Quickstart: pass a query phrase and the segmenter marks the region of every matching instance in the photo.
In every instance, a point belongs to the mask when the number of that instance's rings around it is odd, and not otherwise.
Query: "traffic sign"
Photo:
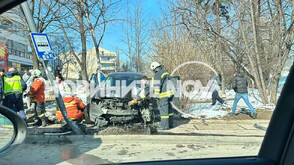
[[[55,54],[53,53],[51,45],[48,38],[47,34],[41,33],[31,33],[32,40],[34,44],[35,48],[37,54],[39,59],[48,60],[53,59],[55,58]]]

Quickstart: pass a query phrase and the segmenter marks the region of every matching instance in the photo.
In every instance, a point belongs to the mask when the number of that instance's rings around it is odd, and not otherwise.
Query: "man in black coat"
[[[236,93],[233,105],[232,114],[235,114],[236,109],[238,101],[242,98],[245,102],[249,108],[251,112],[254,119],[257,117],[256,111],[255,111],[253,107],[249,101],[248,96],[248,84],[247,80],[245,76],[239,73],[235,73],[234,76],[233,80],[232,87]]]

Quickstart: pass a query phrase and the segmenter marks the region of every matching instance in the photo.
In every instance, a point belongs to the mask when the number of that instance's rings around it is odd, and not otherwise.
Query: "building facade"
[[[115,52],[112,52],[102,48],[100,48],[101,67],[102,72],[107,75],[111,73],[116,72],[116,66],[117,56]]]
[[[100,54],[99,52],[101,65],[101,71],[104,73],[102,74],[108,75],[111,73],[116,72],[116,62],[117,56],[115,52],[112,52],[106,49],[99,47]],[[88,68],[87,68],[89,75],[94,74],[96,73],[98,66],[97,64],[98,60],[96,54],[95,48],[93,48],[86,52],[88,56],[87,59]]]
[[[63,76],[68,79],[81,79],[81,70],[80,65],[76,62],[76,58],[69,52],[66,53],[58,55],[63,64]],[[106,76],[110,74],[111,73],[116,72],[116,65],[117,57],[116,53],[110,51],[100,47],[99,49],[100,51],[101,71]],[[87,51],[87,61],[86,59],[87,64],[86,65],[87,69],[87,73],[90,79],[94,74],[98,73],[97,72],[98,64],[98,60],[96,54],[95,48],[93,48]],[[81,54],[77,53],[75,54],[78,54],[79,58],[81,58]]]
[[[23,30],[24,25],[20,21],[16,20],[10,21],[12,20],[6,20],[4,16],[0,16],[0,44],[2,44],[3,50],[6,50],[4,56],[6,56],[7,61],[3,61],[3,59],[1,59],[0,63],[6,63],[7,65],[8,66],[2,65],[1,64],[1,69],[6,69],[9,67],[14,67],[19,71],[25,68],[31,69],[33,66],[33,62],[32,53],[28,51],[29,43],[28,39],[27,38],[27,33]]]

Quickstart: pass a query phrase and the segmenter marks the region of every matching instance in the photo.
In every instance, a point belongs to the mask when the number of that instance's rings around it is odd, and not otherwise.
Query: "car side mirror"
[[[13,150],[18,146],[23,143],[26,137],[27,127],[25,121],[16,113],[10,109],[1,105],[0,106],[0,157],[3,156]]]

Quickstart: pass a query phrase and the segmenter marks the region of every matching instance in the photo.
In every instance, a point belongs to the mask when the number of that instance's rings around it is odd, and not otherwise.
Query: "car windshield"
[[[110,84],[110,86],[115,86],[117,81],[118,82],[122,85],[127,86],[128,86],[132,83],[134,82],[137,83],[136,81],[139,80],[141,80],[142,76],[138,75],[125,75],[121,74],[123,75],[110,75],[106,80],[106,84]]]
[[[0,15],[0,104],[9,108],[20,116],[28,125],[27,140],[21,146],[1,159],[1,164],[95,164],[206,158],[253,156],[258,154],[271,118],[293,63],[294,17],[294,5],[293,0],[278,1],[274,0],[259,1],[249,0],[108,0],[29,0]],[[0,114],[0,126],[4,127],[4,119]]]

